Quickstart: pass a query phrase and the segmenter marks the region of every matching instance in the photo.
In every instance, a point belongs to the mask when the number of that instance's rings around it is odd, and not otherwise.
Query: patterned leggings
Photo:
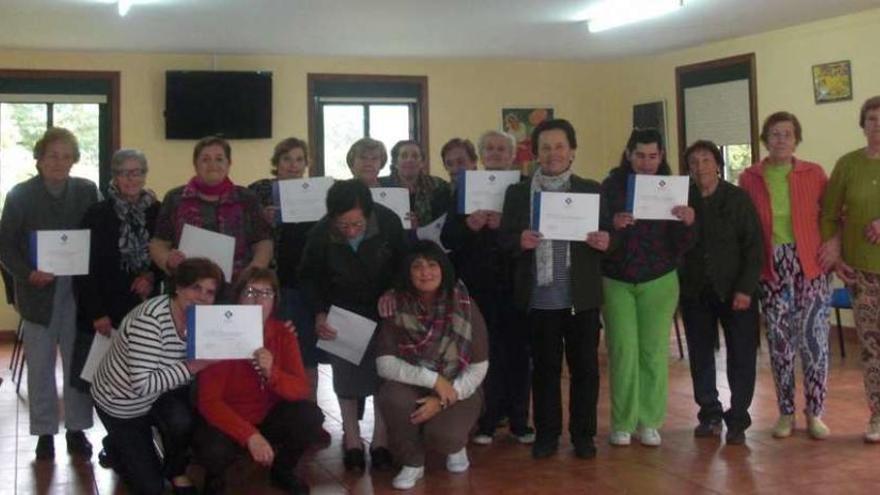
[[[880,414],[880,274],[870,273],[857,270],[855,283],[850,288],[853,295],[853,306],[856,328],[861,342],[862,350],[861,358],[864,370],[864,384],[868,403],[872,416]]]
[[[796,354],[800,355],[804,372],[806,407],[805,412],[811,416],[821,416],[827,391],[829,312],[830,288],[827,275],[821,275],[811,280],[805,278],[793,243],[775,246],[773,258],[777,281],[761,281],[761,301],[768,332],[769,349],[780,414],[790,415],[795,413],[795,372],[794,365]]]

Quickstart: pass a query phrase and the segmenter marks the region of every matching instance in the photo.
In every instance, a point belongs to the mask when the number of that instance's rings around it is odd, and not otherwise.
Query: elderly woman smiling
[[[442,179],[429,175],[425,169],[425,154],[420,144],[412,140],[403,140],[396,143],[391,149],[391,176],[382,178],[379,183],[387,187],[406,187],[410,193],[410,200],[413,210],[411,217],[414,228],[420,225],[427,225],[447,212],[451,198],[449,184]]]
[[[193,154],[193,163],[196,175],[185,185],[171,190],[166,194],[157,222],[156,231],[150,245],[151,256],[157,266],[170,273],[187,257],[177,249],[184,226],[188,224],[230,236],[235,239],[232,277],[248,266],[267,268],[274,254],[270,228],[261,211],[258,199],[254,193],[232,183],[228,176],[231,165],[231,149],[227,141],[217,137],[207,137],[196,143]]]

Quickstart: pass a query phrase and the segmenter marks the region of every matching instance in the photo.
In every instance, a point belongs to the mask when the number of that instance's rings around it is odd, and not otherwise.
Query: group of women
[[[114,466],[134,493],[161,493],[167,480],[177,494],[197,491],[185,473],[192,453],[206,468],[206,492],[222,492],[227,468],[243,452],[269,469],[271,482],[289,493],[308,493],[308,486],[294,474],[299,457],[312,445],[327,441],[315,396],[318,362],[329,362],[342,417],[345,468],[363,471],[367,465],[359,425],[369,396],[375,396],[369,458],[373,469],[401,468],[393,480],[394,488],[409,489],[424,475],[426,449],[444,453],[451,473],[468,470],[467,443],[490,444],[506,417],[511,435],[541,459],[557,453],[563,425],[560,384],[563,354],[569,370],[569,435],[577,458],[596,456],[599,334],[604,325],[610,372],[611,444],[659,446],[666,412],[669,328],[678,306],[684,320],[698,416],[695,436],[718,436],[727,425],[727,444],[744,443],[754,389],[759,307],[764,314],[780,414],[772,435],[786,438],[795,428],[794,358],[799,354],[804,367],[807,431],[816,440],[830,435],[822,418],[826,393],[829,274],[832,270],[851,288],[871,414],[864,440],[880,441],[880,96],[866,100],[858,117],[868,145],[841,157],[828,181],[821,167],[793,156],[803,132],[795,115],[781,111],[766,118],[761,136],[769,156],[742,173],[740,188],[722,180],[723,155],[711,141],[696,141],[682,154],[692,181],[688,203],[672,208],[673,221],[637,220],[628,208],[627,184],[631,174],[672,175],[661,134],[653,130],[633,130],[619,164],[601,184],[573,174],[577,136],[568,120],[548,120],[535,127],[531,142],[539,168],[507,190],[502,211],[457,212],[458,176],[481,162],[487,170],[516,170],[512,136],[489,130],[477,142],[453,138],[440,150],[450,183],[428,174],[421,144],[402,140],[390,150],[391,176],[378,177],[390,156],[382,142],[363,137],[352,145],[346,157],[354,179],[334,183],[327,195],[327,215],[316,223],[280,224],[272,195],[273,181],[302,177],[309,165],[306,143],[293,137],[277,143],[270,161],[272,177],[241,188],[230,181],[231,148],[216,136],[198,141],[193,152],[194,178],[159,201],[145,186],[148,160],[137,150],[118,150],[111,162],[112,181],[102,202],[94,184],[68,175],[79,154],[76,137],[64,129],[50,128],[33,149],[39,175],[12,188],[0,219],[0,261],[14,278],[27,358],[31,433],[38,436],[37,459],[52,459],[58,420],[54,378],[55,347],[60,347],[65,375],[65,421],[68,452],[89,458],[93,450],[82,431],[91,426],[93,404],[106,429],[102,461]],[[249,361],[211,362],[186,358],[186,309],[193,304],[255,304],[262,307],[264,343]],[[532,226],[533,195],[539,191],[600,194],[600,227],[577,241],[547,240]],[[28,254],[32,230],[90,229],[91,268],[88,276],[57,276],[37,270]],[[327,316],[335,306],[380,322],[358,364],[318,351],[317,339],[333,340],[348,328],[334,328]],[[225,274],[210,260],[188,257],[178,247],[186,224],[229,235],[235,241],[233,273]],[[372,199],[370,188],[390,185],[409,189],[413,227],[445,217],[440,246],[403,229],[401,218]],[[731,402],[726,412],[717,397],[714,356],[719,321],[725,335]],[[112,346],[89,384],[77,378],[94,334],[112,336]],[[153,427],[162,437],[162,459],[153,448]],[[531,391],[534,429],[527,423]]]

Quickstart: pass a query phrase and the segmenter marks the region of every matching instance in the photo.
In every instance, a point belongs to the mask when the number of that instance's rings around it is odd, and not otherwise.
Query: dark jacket
[[[630,168],[619,166],[611,171],[609,175],[602,183],[602,196],[608,205],[607,214],[600,219],[601,228],[613,233],[614,240],[603,261],[602,267],[603,275],[609,278],[629,283],[641,283],[651,281],[677,269],[683,256],[696,242],[697,232],[697,220],[692,226],[685,226],[683,222],[662,220],[639,221],[628,227],[616,232],[613,227],[613,214],[627,211],[627,189],[629,176],[632,172]],[[689,203],[693,207],[694,197],[690,194]],[[658,175],[669,175],[669,173],[658,172]]]
[[[379,204],[374,204],[372,213],[368,219],[364,238],[355,252],[344,237],[335,230],[332,219],[327,216],[320,220],[309,233],[299,270],[299,280],[314,313],[327,312],[332,304],[372,319],[377,319],[377,302],[382,293],[391,287],[394,276],[406,250],[406,241],[400,218],[390,210]]]
[[[694,203],[697,221],[700,225],[699,236],[695,247],[687,252],[679,272],[681,297],[686,298],[698,297],[705,286],[710,284],[720,299],[724,301],[731,300],[734,292],[752,295],[756,291],[763,262],[763,242],[761,228],[756,211],[749,196],[739,187],[722,180],[711,197],[702,198],[696,187],[692,187],[691,196],[698,198]]]
[[[493,230],[486,226],[474,233],[466,224],[467,215],[459,214],[457,208],[458,200],[454,197],[441,234],[441,241],[444,247],[450,250],[449,256],[456,270],[456,274],[465,284],[471,293],[504,290],[511,290],[514,263],[509,253],[502,248],[500,240],[500,229]]]
[[[531,203],[530,192],[532,179],[510,186],[506,192],[502,216],[500,241],[502,246],[515,260],[514,285],[514,297],[517,308],[528,311],[532,292],[535,283],[535,263],[533,250],[523,251],[520,247],[520,236],[523,231],[530,229]],[[600,268],[602,253],[593,249],[584,242],[570,242],[571,260],[571,296],[575,312],[599,308],[602,303],[602,282]],[[599,194],[601,188],[597,182],[572,175],[570,192]],[[606,206],[603,198],[599,209],[604,210]]]
[[[78,377],[85,363],[94,338],[94,321],[105,316],[110,318],[113,328],[119,328],[124,317],[135,307],[144,301],[138,295],[131,291],[131,283],[141,274],[123,272],[120,267],[119,235],[120,221],[114,209],[112,198],[91,205],[84,215],[80,227],[91,231],[89,275],[74,277],[74,287],[77,299],[77,330],[71,367],[71,384],[82,390],[88,390],[89,384]],[[157,201],[146,210],[146,225],[148,232],[152,236],[160,207]],[[153,291],[149,297],[158,295],[163,273],[158,267],[151,263],[150,271],[154,278]]]
[[[42,325],[48,325],[53,312],[54,282],[42,287],[35,287],[28,282],[29,275],[35,269],[29,257],[29,241],[30,233],[37,230],[65,230],[78,228],[83,215],[87,208],[98,200],[98,192],[94,183],[85,179],[73,177],[69,178],[60,197],[55,197],[46,189],[42,177],[38,175],[15,186],[7,195],[0,225],[0,263],[13,275],[17,308],[23,319]]]

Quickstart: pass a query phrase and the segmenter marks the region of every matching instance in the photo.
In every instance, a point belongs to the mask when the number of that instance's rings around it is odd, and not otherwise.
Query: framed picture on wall
[[[814,93],[814,97],[816,104],[850,100],[852,99],[852,78],[850,61],[847,60],[814,65],[812,67],[812,77]]]
[[[534,156],[531,150],[531,134],[533,129],[542,122],[553,118],[554,112],[553,107],[534,107],[528,108],[521,107],[517,108],[502,108],[502,129],[515,137],[517,144],[514,160],[524,174],[531,175],[536,165]]]

